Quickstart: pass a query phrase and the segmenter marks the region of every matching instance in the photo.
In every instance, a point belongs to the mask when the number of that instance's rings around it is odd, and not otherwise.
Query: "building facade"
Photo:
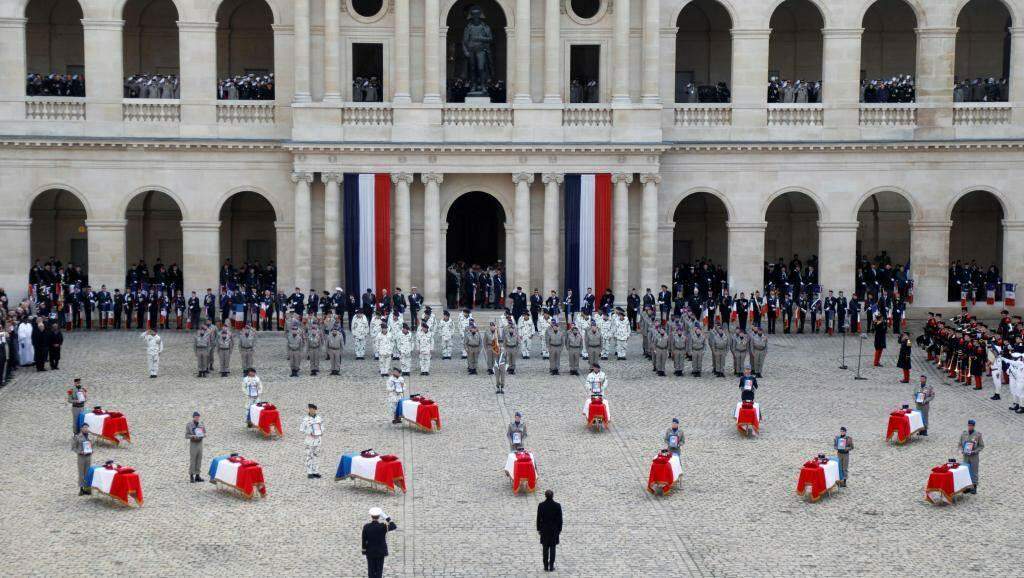
[[[346,173],[391,174],[392,284],[419,287],[430,304],[443,302],[445,264],[458,259],[505,264],[510,286],[562,290],[563,176],[574,172],[613,174],[611,274],[615,298],[669,281],[673,266],[707,257],[725,266],[734,292],[761,287],[764,261],[819,255],[821,286],[852,293],[857,258],[886,251],[896,263],[910,262],[917,306],[946,304],[949,264],[956,260],[999,266],[1006,282],[1024,281],[1024,165],[1024,0],[206,0],[0,0],[0,284],[15,298],[24,294],[31,262],[52,257],[85,265],[92,285],[122,286],[126,267],[141,258],[181,264],[187,291],[216,287],[223,259],[277,261],[281,286],[324,289],[345,283],[341,192]],[[466,66],[462,38],[472,6],[478,7],[495,40],[487,54],[492,88],[484,98],[465,98],[458,88]],[[272,100],[218,99],[219,79],[274,74]],[[85,96],[27,95],[26,78],[30,73],[84,76]],[[179,79],[172,98],[126,98],[125,78],[139,74]],[[915,92],[911,102],[861,102],[867,84],[911,76]],[[816,86],[818,97],[768,103],[769,77]],[[1003,84],[1003,96],[966,102],[956,84]],[[688,87],[713,87],[726,85],[730,96],[694,99]]]

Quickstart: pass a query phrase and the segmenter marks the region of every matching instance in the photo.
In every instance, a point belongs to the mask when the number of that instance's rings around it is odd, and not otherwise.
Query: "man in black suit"
[[[390,517],[383,513],[380,508],[374,507],[369,510],[371,521],[365,524],[362,530],[362,553],[367,558],[369,578],[379,578],[383,576],[384,559],[388,556],[388,549],[386,539],[387,532],[398,528]],[[383,516],[384,522],[380,521]]]
[[[537,331],[538,329],[537,323],[543,303],[543,298],[540,294],[538,289],[535,288],[529,299],[530,305],[530,314],[534,326],[534,330]]]
[[[511,310],[514,321],[518,326],[519,318],[526,314],[527,306],[527,296],[523,291],[521,286],[517,286],[516,291],[511,294]]]
[[[563,522],[561,505],[553,500],[553,491],[548,489],[545,493],[546,500],[538,504],[536,524],[543,550],[544,571],[554,571],[555,565],[556,547],[559,543],[559,538]]]

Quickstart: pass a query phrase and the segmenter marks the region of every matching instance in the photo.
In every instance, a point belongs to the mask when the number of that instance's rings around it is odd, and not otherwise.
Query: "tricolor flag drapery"
[[[565,201],[564,205],[565,227],[565,289],[572,289],[577,305],[588,288],[592,288],[598,299],[610,285],[611,269],[611,221],[612,191],[611,174],[566,174],[565,179]]]
[[[343,214],[346,291],[351,295],[360,295],[368,288],[379,297],[380,291],[391,287],[390,274],[391,260],[390,207],[391,183],[389,174],[344,174]]]

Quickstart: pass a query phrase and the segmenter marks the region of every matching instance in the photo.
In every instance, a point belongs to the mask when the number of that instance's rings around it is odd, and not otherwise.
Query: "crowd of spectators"
[[[448,97],[447,102],[454,103],[460,103],[464,102],[472,87],[468,83],[458,78],[453,78],[448,85]],[[491,80],[487,85],[486,90],[489,98],[492,103],[502,103],[507,102],[507,92],[505,82],[501,80]]]
[[[769,80],[767,91],[767,103],[820,103],[821,87],[821,80],[813,82],[802,80],[792,81],[775,77]]]
[[[980,78],[964,79],[954,84],[954,102],[1007,102],[1009,88],[1007,79],[1003,78],[998,80],[992,77],[985,79]]]
[[[45,76],[37,73],[29,73],[26,80],[26,96],[47,96],[80,97],[86,96],[84,75],[76,74],[63,74],[52,73]]]
[[[697,85],[693,83],[688,83],[680,89],[680,93],[677,97],[676,101],[682,103],[727,103],[731,102],[731,93],[726,82],[718,82],[717,85]]]
[[[246,75],[241,75],[223,79],[218,82],[217,95],[218,100],[275,100],[275,83],[274,74],[259,75],[251,73]]]
[[[909,75],[901,75],[887,79],[865,80],[861,82],[860,93],[860,102],[867,103],[908,103],[915,102],[915,90],[913,78]]]
[[[160,75],[137,74],[125,78],[123,86],[123,98],[154,99],[175,99],[180,98],[180,81],[176,75]]]
[[[356,77],[352,84],[352,100],[355,102],[383,102],[383,92],[379,80],[375,75],[370,77]]]

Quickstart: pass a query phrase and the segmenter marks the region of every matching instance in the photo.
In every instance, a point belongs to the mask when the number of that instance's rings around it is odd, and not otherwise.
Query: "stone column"
[[[410,79],[410,27],[409,0],[394,0],[394,82],[394,93],[392,101],[397,104],[407,104],[411,102]],[[408,290],[404,286],[402,290]]]
[[[855,291],[856,263],[856,246],[857,232],[859,225],[858,221],[848,222],[822,222],[818,221],[819,237],[818,254],[828,256],[819,261],[819,282],[823,291],[833,290],[837,292],[844,291],[847,296]]]
[[[1010,27],[1011,47],[1009,75],[1009,99],[1013,106],[1013,124],[1018,125],[1024,124],[1024,27]]]
[[[918,127],[923,128],[925,137],[936,130],[952,128],[953,89],[955,50],[957,27],[949,28],[920,28],[916,30],[917,34],[915,93],[918,108],[917,117]]]
[[[530,267],[531,250],[530,245],[531,226],[530,211],[530,188],[535,178],[534,173],[522,172],[511,175],[515,187],[514,222],[515,241],[514,252],[514,260],[516,268],[509,283],[510,290],[516,286],[523,286],[525,291],[529,291],[531,274]]]
[[[564,180],[564,175],[559,173],[546,173],[541,177],[545,185],[544,204],[544,221],[543,244],[544,253],[543,266],[543,279],[542,294],[546,295],[550,290],[560,291],[560,282],[559,265],[561,261],[559,244],[561,224],[559,208],[560,185]]]
[[[629,40],[630,28],[630,0],[616,0],[613,7],[613,39],[612,54],[613,58],[612,91],[612,104],[630,104],[629,83],[630,79],[629,68],[629,56],[630,44]]]
[[[84,52],[87,100],[87,118],[91,121],[122,123],[123,81],[122,77],[123,59],[122,39],[124,22],[119,20],[82,19],[84,38]]]
[[[103,220],[88,219],[84,222],[87,229],[88,276],[90,284],[97,288],[105,283],[111,291],[114,287],[123,287],[126,273],[126,227],[127,221],[123,219]]]
[[[11,120],[17,118],[23,117],[24,113],[19,102],[26,94],[25,80],[27,72],[26,57],[26,18],[0,18],[0,67],[0,118]],[[21,297],[10,294],[10,300]],[[7,284],[9,290],[14,289],[15,285]],[[21,285],[27,287],[27,281]],[[28,265],[23,268],[27,271]]]
[[[952,224],[951,220],[929,221],[912,220],[910,224],[911,232],[911,275],[914,282],[914,290],[915,306],[944,306],[948,301],[948,276],[950,232]]]
[[[215,125],[217,121],[216,116],[217,79],[216,69],[217,31],[218,22],[190,22],[178,21],[181,70],[181,121],[183,125]],[[191,134],[198,136],[210,135],[208,131],[192,129]]]
[[[659,0],[644,0],[643,25],[643,69],[642,102],[646,104],[660,104],[659,75],[659,66],[661,59],[659,42],[660,38],[660,11]]]
[[[840,128],[857,128],[859,124],[859,82],[862,28],[850,29],[823,29],[823,49],[822,100],[824,108],[824,124],[827,129]]]
[[[409,291],[411,283],[411,210],[410,185],[413,179],[413,175],[409,173],[393,173],[390,178],[395,185],[392,220],[394,224],[393,241],[393,271],[394,287]]]
[[[640,180],[643,185],[641,231],[640,260],[640,276],[641,284],[640,293],[642,294],[646,288],[651,288],[656,294],[658,287],[658,245],[657,241],[659,217],[659,193],[658,189],[661,179],[659,174],[650,173],[641,175]]]
[[[4,241],[4,250],[0,252],[0,287],[6,287],[10,307],[14,305],[27,296],[28,278],[28,273],[33,261],[31,253],[31,218],[24,219],[0,219],[0,236]]]
[[[287,25],[272,24],[274,58],[275,70],[287,70],[288,65],[294,58],[294,26]],[[294,74],[281,73],[274,76],[277,83],[275,87],[276,119],[278,123],[290,124],[291,114],[290,104],[294,95]]]
[[[294,102],[311,102],[310,53],[311,44],[310,33],[310,0],[295,0],[293,17],[294,25]],[[302,286],[303,291],[309,290],[307,286]]]
[[[560,0],[545,0],[544,25],[544,103],[557,104],[562,103],[561,92],[561,54],[560,31],[561,15]]]
[[[311,263],[312,225],[310,182],[314,179],[312,173],[304,172],[294,172],[291,176],[292,181],[295,185],[294,208],[295,219],[294,228],[294,284],[307,292],[311,287],[312,280]]]
[[[341,103],[340,76],[340,0],[324,0],[324,40],[325,44],[324,51],[324,102],[334,104]]]
[[[184,274],[185,288],[185,295],[192,291],[196,291],[197,295],[203,295],[208,287],[216,293],[219,283],[219,265],[221,261],[220,248],[220,221],[181,221],[183,254],[182,270]],[[123,285],[123,275],[117,286]],[[90,246],[92,242],[92,235],[90,230]],[[279,281],[283,284],[284,280],[279,277]]]
[[[1024,289],[1024,221],[1019,221],[1002,220],[1003,232],[1002,248],[1003,252],[1002,275],[1004,282],[1015,283]]]
[[[324,249],[324,289],[330,291],[341,285],[341,268],[340,226],[341,212],[340,185],[343,179],[343,173],[321,173],[321,179],[325,184]]]
[[[728,259],[727,264],[729,288],[731,292],[743,291],[749,293],[753,290],[763,290],[764,268],[764,250],[765,234],[767,223],[763,221],[753,222],[741,222],[727,221],[728,235]]]
[[[530,8],[531,0],[516,0],[515,15],[515,78],[513,103],[518,104],[528,104],[532,102],[530,83],[531,41],[531,25]]]
[[[624,304],[628,294],[629,268],[629,243],[628,234],[629,228],[628,205],[628,196],[629,186],[633,181],[633,173],[616,173],[611,176],[614,183],[612,225],[613,232],[612,281],[613,291],[615,295],[617,304]]]
[[[295,278],[294,259],[294,252],[295,230],[294,223],[276,220],[274,224],[275,228],[277,272],[278,284],[279,288],[289,294],[295,285],[289,285],[289,281]]]
[[[767,122],[767,79],[770,29],[733,29],[731,33],[732,39],[732,76],[731,89],[733,126],[751,128],[765,127]]]
[[[425,14],[424,31],[424,91],[423,102],[427,104],[438,104],[442,103],[440,84],[440,64],[441,60],[440,41],[440,15],[439,0],[425,0],[424,7]]]
[[[444,298],[445,292],[443,284],[445,280],[442,252],[443,247],[441,229],[440,186],[444,178],[443,174],[433,173],[423,173],[420,181],[425,185],[424,194],[424,242],[423,249],[424,267],[424,280],[423,285],[425,304],[433,306],[438,306],[445,303]]]

